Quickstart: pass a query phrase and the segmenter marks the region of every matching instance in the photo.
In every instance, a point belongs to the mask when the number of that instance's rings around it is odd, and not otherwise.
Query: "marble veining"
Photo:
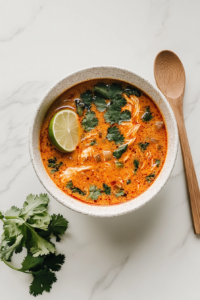
[[[154,83],[153,62],[157,53],[165,48],[174,51],[180,56],[186,71],[186,88],[184,102],[184,112],[185,122],[198,179],[200,184],[200,99],[200,87],[199,83],[200,73],[200,43],[198,37],[200,2],[196,0],[118,0],[86,1],[50,0],[9,0],[0,2],[0,131],[0,210],[5,211],[13,205],[20,207],[28,194],[45,192],[32,167],[28,151],[28,138],[29,124],[38,102],[50,87],[61,78],[81,69],[94,66],[107,65],[115,66],[135,71]],[[51,197],[50,213],[62,213],[69,221],[69,230],[57,248],[59,253],[65,253],[66,261],[50,293],[44,293],[42,297],[49,300],[59,298],[82,300],[119,300],[124,299],[153,300],[199,300],[200,239],[193,232],[181,152],[179,148],[176,164],[169,180],[164,188],[149,204],[130,214],[108,219],[102,219],[78,214],[61,205]],[[33,299],[28,292],[28,287],[31,280],[28,276],[10,269],[0,262],[0,270],[1,294],[8,299]],[[23,253],[14,257],[13,264],[19,266],[19,260],[23,258]]]

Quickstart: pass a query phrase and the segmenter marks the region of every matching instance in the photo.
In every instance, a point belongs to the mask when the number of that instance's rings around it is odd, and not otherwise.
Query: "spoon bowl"
[[[170,51],[165,50],[165,51],[160,52],[157,56],[155,60],[154,69],[155,73],[155,77],[157,85],[159,88],[166,96],[172,98],[170,99],[175,99],[180,96],[184,93],[186,77],[185,79],[185,71],[182,63],[178,56],[174,53]]]

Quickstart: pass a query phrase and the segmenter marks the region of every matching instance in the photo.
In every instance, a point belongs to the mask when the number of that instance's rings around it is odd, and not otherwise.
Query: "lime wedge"
[[[74,151],[79,141],[80,134],[80,130],[79,123],[77,115],[74,111],[66,109],[60,111],[54,115],[50,122],[49,129],[49,136],[50,140],[55,147],[59,150],[63,152],[69,152]]]

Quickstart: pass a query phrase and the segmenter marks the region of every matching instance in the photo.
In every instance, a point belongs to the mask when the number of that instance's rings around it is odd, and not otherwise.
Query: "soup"
[[[159,175],[165,160],[167,149],[167,134],[164,121],[161,113],[151,98],[139,89],[124,82],[107,79],[103,79],[84,82],[69,89],[60,95],[53,103],[49,109],[42,123],[40,134],[40,150],[43,163],[47,172],[55,184],[65,193],[76,199],[90,204],[99,205],[109,205],[121,203],[128,201],[138,196],[150,187]],[[53,117],[58,113],[66,110],[70,110],[75,112],[78,119],[79,127],[79,132],[78,143],[72,152],[65,153],[59,150],[49,137],[49,125]]]

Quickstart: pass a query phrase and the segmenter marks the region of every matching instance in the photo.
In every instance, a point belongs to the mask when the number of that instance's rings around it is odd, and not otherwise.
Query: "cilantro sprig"
[[[63,162],[60,162],[58,165],[57,160],[57,158],[55,157],[53,158],[48,160],[48,167],[52,169],[51,170],[50,173],[54,173],[58,171],[59,171],[60,166],[63,165]]]
[[[98,119],[96,117],[95,112],[91,111],[88,111],[85,115],[85,117],[82,122],[82,125],[85,131],[87,131],[87,132],[95,128],[98,124]]]
[[[109,127],[107,131],[107,135],[106,138],[110,141],[114,141],[116,145],[117,144],[123,144],[125,138],[124,137],[122,133],[121,135],[119,128],[115,126],[111,127]]]
[[[3,227],[4,231],[1,238],[0,249],[0,258],[6,265],[15,270],[29,274],[32,274],[33,280],[30,286],[30,293],[34,296],[41,294],[45,291],[50,292],[53,283],[57,280],[54,272],[59,271],[65,259],[65,256],[60,254],[58,255],[55,254],[55,246],[51,241],[51,237],[52,235],[56,236],[56,241],[60,241],[60,235],[63,235],[68,227],[68,221],[60,215],[55,215],[50,216],[47,211],[49,200],[48,196],[45,194],[40,194],[39,196],[30,194],[25,201],[22,209],[13,206],[4,214],[0,211],[0,218],[3,222]],[[13,267],[10,263],[13,253],[20,253],[24,247],[27,247],[27,255],[23,261],[20,269]]]
[[[100,196],[102,191],[101,190],[97,188],[98,187],[94,185],[90,185],[89,191],[89,195],[88,195],[87,199],[91,198],[93,200],[97,200],[99,196]]]
[[[86,193],[77,187],[74,186],[72,180],[71,180],[67,183],[66,187],[72,191],[72,193],[79,193],[81,195],[86,195]]]
[[[123,153],[127,150],[128,146],[128,144],[125,144],[121,146],[113,152],[113,156],[118,159],[122,156]]]
[[[153,116],[151,111],[150,110],[150,106],[147,106],[145,109],[145,111],[141,118],[143,122],[148,122],[153,119]]]

